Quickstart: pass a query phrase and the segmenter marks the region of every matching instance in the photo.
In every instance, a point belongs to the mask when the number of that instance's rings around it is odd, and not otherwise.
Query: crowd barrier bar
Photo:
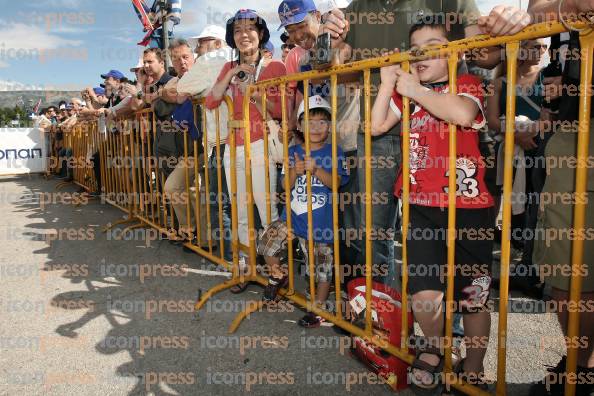
[[[448,58],[451,93],[455,94],[456,68],[458,55],[468,50],[502,45],[506,47],[508,73],[504,169],[503,220],[498,336],[497,379],[496,395],[506,395],[505,379],[510,250],[511,184],[514,138],[516,58],[520,41],[544,37],[566,31],[562,23],[548,22],[528,27],[516,35],[497,38],[482,36],[452,42],[446,45],[431,47],[414,52],[400,53],[333,67],[322,71],[312,71],[269,80],[248,86],[243,105],[245,120],[233,120],[233,105],[229,97],[224,97],[229,113],[229,137],[231,181],[231,234],[233,262],[229,263],[222,258],[212,254],[211,234],[207,236],[209,242],[208,251],[202,248],[200,237],[185,241],[184,245],[204,257],[232,271],[232,278],[210,289],[198,300],[194,309],[199,310],[211,296],[241,282],[252,281],[266,286],[267,278],[257,274],[253,207],[254,201],[251,166],[249,98],[256,90],[261,90],[263,109],[267,104],[266,88],[280,87],[284,152],[284,167],[288,169],[288,144],[287,83],[299,81],[304,82],[304,98],[309,98],[309,84],[311,80],[330,78],[332,117],[332,164],[333,224],[334,232],[338,232],[338,191],[336,122],[337,118],[337,83],[341,76],[357,72],[363,72],[365,117],[365,157],[371,158],[371,112],[370,77],[371,69],[398,63],[407,71],[411,62],[439,56]],[[99,146],[102,180],[108,203],[119,208],[128,214],[127,222],[135,220],[174,238],[175,212],[163,189],[165,179],[158,167],[154,168],[150,162],[136,160],[153,156],[156,136],[155,113],[145,110],[136,113],[136,127],[132,128],[125,122],[121,133],[103,135],[95,128],[91,134]],[[400,346],[389,345],[373,332],[371,310],[366,310],[365,327],[361,328],[344,319],[340,307],[340,258],[337,238],[334,239],[334,265],[337,311],[332,313],[316,305],[313,277],[310,278],[310,300],[294,289],[294,259],[291,248],[293,241],[289,238],[289,286],[279,294],[357,336],[380,347],[389,353],[409,363],[414,359],[407,347],[408,330],[406,324],[401,328],[402,341]],[[580,98],[576,180],[576,193],[585,193],[586,185],[591,95],[592,57],[594,31],[580,36],[582,48],[580,85],[585,93]],[[451,374],[452,313],[455,224],[455,172],[449,171],[448,227],[448,277],[446,294],[445,377],[448,384],[468,394],[479,395],[489,394],[473,386],[457,381]],[[239,128],[243,128],[249,246],[243,246],[238,239],[236,152],[235,132]],[[572,272],[570,300],[576,304],[581,295],[581,277],[577,271],[583,260],[583,239],[575,238],[572,247]],[[406,96],[403,101],[403,180],[409,180],[410,145],[409,138],[410,103]],[[365,234],[370,236],[372,227],[371,182],[371,164],[365,160]],[[408,282],[406,232],[403,232],[402,295],[402,323],[408,323],[408,298],[406,288]],[[313,258],[311,172],[307,171],[310,274],[315,274]],[[366,237],[366,306],[371,306],[372,264],[371,239]],[[198,221],[201,196],[198,184],[199,152],[194,141],[194,162],[196,233],[200,232]],[[246,309],[237,315],[228,330],[232,333],[237,329],[243,319],[263,305],[262,301],[250,301]],[[577,200],[574,212],[574,228],[579,231],[584,229],[585,204]],[[455,169],[456,125],[449,125],[450,170]],[[403,216],[403,229],[407,231],[409,220],[408,183],[404,183]],[[578,312],[570,312],[568,337],[577,337],[579,325]],[[217,176],[219,195],[222,186],[219,126],[217,122]],[[577,345],[568,348],[568,372],[576,373]],[[239,250],[249,253],[248,274],[239,270]],[[290,190],[286,176],[285,189],[287,224],[291,228]],[[308,100],[305,100],[305,119],[306,155],[310,153],[309,141]],[[117,158],[132,158],[131,166],[112,166]],[[73,135],[75,140],[89,137],[89,126]],[[271,192],[267,186],[267,221],[271,219]],[[86,173],[77,171],[75,180],[85,188]],[[190,178],[186,167],[185,192],[191,196]],[[575,384],[567,383],[566,395],[575,395]],[[206,184],[207,216],[210,212],[210,190]],[[188,139],[184,137],[184,160],[188,159]],[[219,221],[222,222],[222,210],[219,201]],[[204,106],[202,106],[203,124],[206,128]],[[268,153],[265,149],[265,163],[269,163]],[[190,213],[189,201],[186,205],[186,214]],[[205,151],[203,166],[209,156]],[[206,130],[203,129],[206,150]],[[586,26],[578,22],[577,28]],[[267,146],[266,132],[263,140]]]
[[[450,93],[455,95],[458,57],[467,50],[494,46],[505,45],[508,72],[504,169],[503,220],[498,334],[497,381],[496,393],[503,396],[506,392],[505,374],[506,364],[507,314],[509,286],[511,197],[513,161],[515,105],[515,84],[517,77],[517,57],[520,41],[550,36],[567,30],[561,23],[549,22],[531,26],[513,36],[495,38],[483,36],[451,42],[447,45],[435,46],[419,50],[414,53],[401,53],[334,67],[323,71],[312,71],[264,81],[249,86],[246,91],[244,105],[246,153],[246,187],[248,195],[248,215],[249,229],[253,230],[253,192],[249,150],[250,132],[249,99],[256,90],[264,93],[267,88],[279,87],[283,97],[287,82],[302,81],[304,87],[306,156],[310,155],[308,113],[309,81],[331,77],[331,92],[335,93],[337,76],[363,71],[365,118],[364,125],[366,158],[371,158],[371,141],[370,118],[371,110],[370,69],[400,63],[407,69],[412,61],[440,56],[448,59]],[[447,384],[466,393],[475,395],[487,393],[452,376],[452,358],[451,351],[454,285],[456,204],[456,125],[449,124],[449,176],[447,252],[447,287],[445,295],[446,318],[445,339],[445,363],[444,373]],[[310,300],[306,300],[293,288],[294,261],[289,259],[290,287],[279,294],[329,321],[358,336],[364,337],[394,355],[410,363],[413,358],[406,347],[385,346],[372,332],[371,310],[366,310],[364,330],[342,319],[340,312],[333,314],[316,306],[315,296],[313,259],[311,175],[308,170],[307,177],[309,242]],[[576,192],[585,191],[589,125],[590,96],[585,94],[580,101],[580,120],[577,178]],[[582,88],[588,87],[592,74],[592,43],[594,32],[589,31],[582,35],[581,82]],[[365,235],[371,235],[372,205],[371,166],[369,161],[365,161]],[[408,163],[410,156],[409,128],[410,107],[407,99],[403,114],[403,155],[404,159],[403,180],[409,180],[410,169]],[[371,306],[372,262],[371,239],[366,237],[366,307]],[[243,312],[239,313],[231,325],[230,332],[235,331],[243,319],[264,304],[253,300]],[[577,269],[583,258],[583,239],[573,241],[572,264]],[[408,297],[405,287],[402,292],[402,335],[407,336]],[[580,295],[581,279],[577,271],[572,273],[571,300],[576,302]],[[575,230],[584,228],[585,207],[583,203],[575,207]],[[568,337],[576,336],[578,329],[578,312],[571,312]],[[568,350],[568,372],[575,372],[577,352],[575,347]],[[407,282],[406,232],[402,233],[404,287]],[[403,230],[407,230],[409,221],[409,203],[406,197],[403,201]],[[267,281],[252,272],[250,280],[266,285]],[[571,395],[575,394],[575,384],[566,383],[566,394]],[[336,202],[337,175],[333,170],[333,195]],[[250,253],[255,253],[255,241],[253,231],[250,236]],[[332,101],[332,117],[335,125],[336,115],[335,94]],[[250,268],[255,271],[255,254],[250,254]],[[335,274],[340,272],[338,256],[334,263]],[[340,283],[336,282],[337,300],[340,293]],[[291,211],[287,192],[287,215]],[[333,147],[333,164],[336,165],[336,154]],[[335,228],[337,214],[333,211]],[[283,126],[287,115],[283,114]],[[288,157],[284,166],[288,169]],[[331,143],[336,146],[335,138]]]
[[[580,35],[580,94],[577,146],[576,190],[576,196],[582,196],[586,193],[588,168],[586,164],[589,154],[590,125],[591,119],[592,81],[594,61],[594,32],[586,35]],[[582,276],[576,276],[583,262],[584,252],[584,236],[573,239],[571,262],[572,273],[570,289],[570,299],[574,304],[580,300],[582,288]],[[574,210],[574,229],[578,235],[584,235],[586,208],[587,203],[582,200],[576,200]],[[577,339],[579,335],[579,311],[574,309],[569,311],[567,337],[571,340]],[[567,349],[567,372],[576,373],[578,351],[577,346],[573,345]],[[566,380],[565,389],[565,395],[574,396],[576,391],[575,383]]]
[[[229,132],[227,145],[230,150],[230,169],[231,191],[229,191],[231,207],[231,235],[232,263],[227,262],[223,257],[225,244],[223,228],[223,218],[222,187],[225,182],[222,177],[223,161],[221,157],[221,132],[220,128],[221,120],[220,109],[216,108],[213,112],[215,117],[216,157],[217,203],[219,238],[219,256],[213,254],[211,215],[212,190],[210,191],[210,178],[207,164],[209,155],[208,148],[207,111],[204,105],[204,98],[198,102],[201,113],[201,119],[204,151],[203,156],[204,179],[201,183],[204,187],[205,208],[206,212],[207,249],[201,246],[200,215],[201,206],[199,201],[203,198],[198,192],[199,162],[198,142],[194,140],[194,150],[192,160],[194,167],[194,181],[197,191],[194,199],[196,231],[197,236],[196,243],[189,241],[183,245],[213,262],[232,272],[232,278],[203,294],[201,299],[196,302],[196,311],[214,294],[241,283],[239,267],[239,252],[241,248],[237,239],[237,186],[236,163],[236,147],[235,134],[230,132],[239,126],[232,120],[233,110],[233,101],[225,95],[224,100],[228,110],[229,118],[227,125]],[[191,190],[188,168],[186,167],[185,178],[185,190],[188,195]],[[188,143],[187,134],[184,134],[184,161],[188,160]],[[190,201],[186,205],[187,220],[190,221]]]

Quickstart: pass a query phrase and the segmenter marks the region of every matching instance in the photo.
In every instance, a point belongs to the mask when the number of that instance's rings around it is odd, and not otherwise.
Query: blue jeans
[[[361,246],[361,241],[357,237],[357,232],[359,229],[362,215],[360,202],[353,199],[354,197],[359,196],[359,184],[357,164],[357,149],[344,153],[349,173],[349,178],[347,183],[340,187],[339,214],[339,222],[341,235],[340,242],[340,262],[343,267],[344,278],[342,280],[346,284],[352,279],[365,275],[356,269],[360,268]]]
[[[212,149],[212,152],[208,159],[207,167],[209,179],[209,195],[208,204],[210,208],[211,218],[211,229],[213,233],[213,240],[220,241],[221,234],[223,236],[224,246],[223,256],[225,260],[232,261],[231,230],[231,207],[223,163],[224,152],[226,145],[221,144],[220,149],[220,158],[217,164],[217,156],[216,147]],[[221,196],[218,196],[218,165],[220,165],[221,177],[222,177]],[[221,222],[219,219],[219,201],[222,202],[222,207],[223,217]]]
[[[372,228],[374,235],[370,236],[372,240],[372,252],[373,278],[393,288],[396,283],[396,273],[394,251],[394,238],[397,216],[397,200],[393,193],[398,171],[401,163],[400,135],[386,134],[372,138],[372,159],[371,163],[372,181]],[[362,256],[360,262],[365,264],[365,242],[368,236],[365,234],[365,204],[364,200],[365,184],[365,143],[363,134],[358,134],[358,170],[359,188],[361,200],[361,225],[363,238],[360,242]]]

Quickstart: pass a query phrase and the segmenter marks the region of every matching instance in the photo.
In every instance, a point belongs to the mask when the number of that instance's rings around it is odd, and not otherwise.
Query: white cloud
[[[81,7],[81,0],[42,0],[37,2],[36,6],[42,8],[66,8],[73,9]]]
[[[46,88],[42,86],[30,85],[21,83],[16,81],[6,80],[0,80],[0,92],[13,91],[36,91],[43,90]]]
[[[77,40],[65,39],[59,36],[46,31],[42,28],[38,26],[19,23],[14,23],[4,26],[0,31],[0,45],[7,49],[11,48],[28,50],[33,49],[53,49],[66,46],[78,46],[82,44],[82,40]]]
[[[21,23],[12,23],[0,28],[0,63],[6,65],[12,60],[34,60],[38,59],[42,51],[51,50],[66,47],[76,47],[81,45],[84,41],[63,38],[55,34],[48,32],[39,26],[32,25],[28,25]]]

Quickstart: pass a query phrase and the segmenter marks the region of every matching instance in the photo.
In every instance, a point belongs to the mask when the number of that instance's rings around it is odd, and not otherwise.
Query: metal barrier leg
[[[149,228],[149,226],[139,221],[135,224],[127,227],[122,230],[122,234],[124,234],[129,231],[134,229],[141,228]],[[137,220],[136,218],[132,220]]]
[[[215,294],[232,287],[242,282],[240,278],[236,278],[224,282],[211,288],[196,302],[195,307],[195,311],[199,311],[204,304],[205,304],[207,300]]]
[[[247,303],[247,307],[241,312],[236,316],[229,328],[228,332],[231,334],[235,332],[243,320],[244,319],[253,313],[262,309],[262,307],[267,303],[263,300],[257,301],[252,300]]]

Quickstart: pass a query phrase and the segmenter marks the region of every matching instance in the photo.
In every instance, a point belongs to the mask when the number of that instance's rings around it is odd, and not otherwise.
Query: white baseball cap
[[[140,55],[138,62],[136,66],[130,69],[130,71],[135,73],[138,69],[140,69],[144,67],[143,59],[143,55]]]
[[[318,95],[314,95],[309,98],[309,110],[317,108],[321,108],[326,109],[331,114],[331,106],[322,96]],[[302,101],[298,109],[297,117],[298,121],[303,114],[305,110],[304,109],[304,101]]]
[[[322,14],[324,14],[334,9],[338,8],[343,9],[349,6],[352,0],[315,0],[316,7],[318,11]]]
[[[223,27],[216,25],[207,25],[198,36],[195,36],[188,39],[188,42],[194,47],[197,45],[199,40],[203,38],[213,38],[225,41],[226,31]]]

